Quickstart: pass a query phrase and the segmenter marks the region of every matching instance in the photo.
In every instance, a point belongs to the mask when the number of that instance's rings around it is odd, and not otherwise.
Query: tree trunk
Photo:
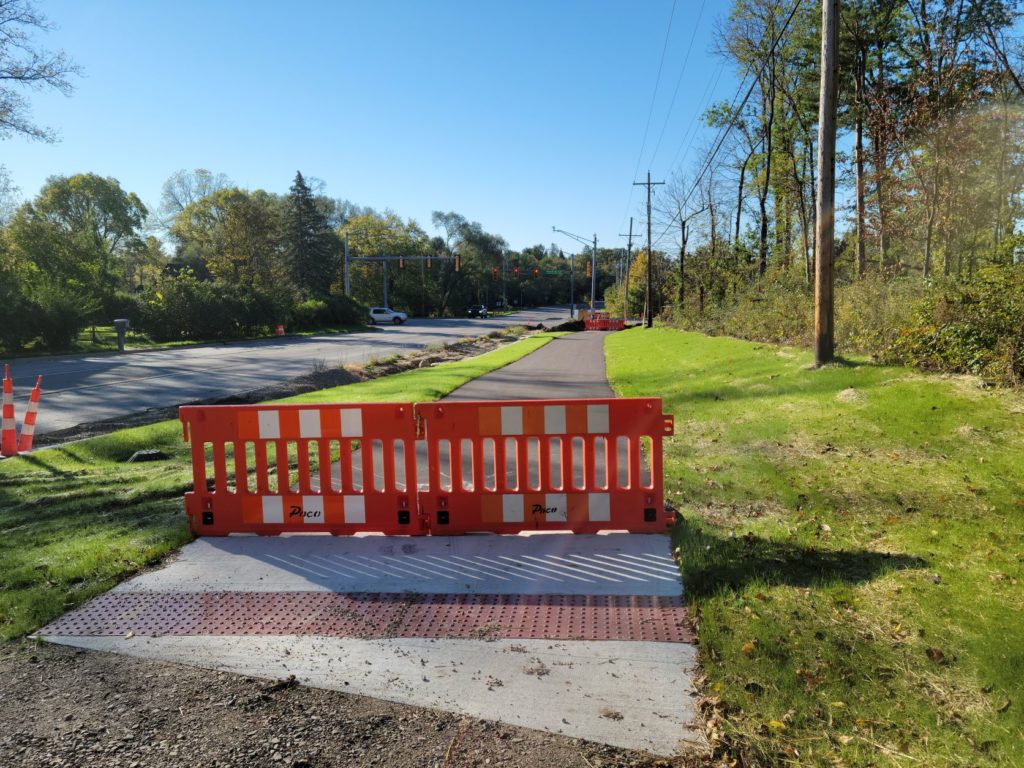
[[[680,211],[681,236],[680,257],[680,271],[679,275],[680,279],[679,285],[677,293],[680,313],[683,312],[685,305],[685,266],[687,238],[687,225],[686,221],[682,216],[682,211]]]
[[[882,133],[882,122],[885,117],[879,116],[877,125],[872,137],[874,153],[874,166],[876,190],[876,203],[878,210],[879,248],[879,263],[881,268],[888,266],[889,258],[889,236],[886,213],[886,203],[884,195],[884,177],[886,170],[886,150]],[[885,92],[884,43],[879,39],[876,45],[878,74],[877,79],[878,87],[881,92],[879,101],[885,103]]]
[[[839,0],[822,0],[822,33],[819,102],[819,139],[818,154],[819,184],[817,224],[819,247],[815,279],[815,365],[820,366],[834,360],[834,314],[833,291],[835,156],[836,120],[838,22]]]
[[[866,257],[865,240],[866,230],[864,162],[864,99],[865,75],[864,54],[863,50],[859,50],[857,56],[857,66],[855,90],[856,94],[855,154],[856,160],[855,172],[856,176],[856,227],[857,249],[857,264],[858,276],[863,277],[866,273],[867,262]]]
[[[746,169],[753,151],[750,152],[741,167],[737,193],[737,205],[736,210],[733,249],[735,265],[738,266],[738,257],[740,242],[740,232],[742,208]]]
[[[774,66],[773,59],[769,69],[769,82],[764,104],[766,115],[764,119],[765,164],[764,173],[764,181],[759,194],[760,227],[759,240],[758,267],[759,275],[763,276],[767,270],[768,239],[767,198],[770,189],[771,179],[772,147],[775,107]]]

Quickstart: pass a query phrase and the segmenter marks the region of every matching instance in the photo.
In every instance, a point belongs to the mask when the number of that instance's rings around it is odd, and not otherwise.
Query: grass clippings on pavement
[[[720,755],[741,765],[908,766],[1003,766],[1024,764],[1024,400],[1019,392],[983,390],[966,377],[944,377],[857,361],[812,370],[809,352],[658,328],[610,334],[606,343],[610,379],[621,396],[663,396],[666,412],[676,415],[676,435],[665,446],[665,492],[684,517],[673,533],[685,588],[697,626],[709,734]]]
[[[191,539],[183,514],[182,495],[191,488],[190,449],[182,440],[182,424],[174,419],[116,432],[0,461],[0,642],[32,632],[65,611],[102,592]],[[537,334],[476,357],[411,370],[396,375],[288,397],[288,402],[335,402],[428,401],[436,399],[472,379],[515,361],[550,341],[554,334]],[[137,450],[158,449],[169,458],[145,463],[126,463]]]

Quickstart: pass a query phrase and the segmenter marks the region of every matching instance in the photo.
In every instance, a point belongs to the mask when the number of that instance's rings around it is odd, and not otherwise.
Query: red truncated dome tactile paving
[[[106,593],[45,627],[39,634],[46,636],[203,635],[309,635],[367,638],[408,637],[486,639],[544,639],[694,642],[682,597],[634,596],[415,594],[399,593],[265,592],[157,593]]]

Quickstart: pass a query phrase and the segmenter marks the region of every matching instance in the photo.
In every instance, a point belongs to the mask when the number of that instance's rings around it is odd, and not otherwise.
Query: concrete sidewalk
[[[273,537],[238,536],[198,539],[161,567],[133,578],[42,629],[40,635],[53,642],[270,678],[293,675],[304,684],[457,712],[663,755],[707,749],[695,700],[696,653],[668,536],[615,533],[587,535],[533,533],[510,536],[421,537],[296,535]],[[612,396],[604,373],[603,333],[588,332],[557,339],[526,358],[460,388],[450,399],[544,399]]]

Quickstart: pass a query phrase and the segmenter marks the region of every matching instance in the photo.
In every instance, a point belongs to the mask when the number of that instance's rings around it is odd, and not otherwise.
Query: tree
[[[31,118],[29,102],[23,92],[29,89],[38,90],[53,89],[68,96],[72,90],[71,77],[80,73],[80,69],[61,51],[53,53],[35,46],[34,33],[52,28],[47,19],[27,0],[0,0],[0,139],[18,135],[38,140],[55,141],[56,135],[53,129],[36,125]]]
[[[174,222],[175,218],[191,205],[208,196],[218,190],[231,188],[232,184],[228,177],[221,173],[215,174],[203,168],[199,168],[192,171],[180,170],[171,175],[162,185],[160,211],[163,226],[169,228]]]
[[[71,177],[51,177],[35,199],[19,208],[9,227],[12,245],[18,255],[32,265],[40,281],[52,283],[65,283],[101,301],[106,301],[116,289],[126,284],[125,256],[139,247],[139,232],[148,211],[135,194],[125,192],[116,179],[89,174],[79,174]]]
[[[5,226],[10,222],[18,206],[18,201],[20,190],[12,181],[6,166],[0,165],[0,227]]]
[[[282,247],[287,268],[293,284],[303,298],[320,298],[328,295],[335,271],[336,257],[335,239],[322,210],[318,209],[310,187],[306,183],[301,172],[297,172],[288,197],[282,235]]]
[[[274,290],[288,283],[288,273],[277,242],[283,207],[279,199],[262,190],[250,193],[234,190],[234,194],[227,200],[224,220],[221,226],[218,251],[207,261],[212,274],[223,281],[249,289]]]

